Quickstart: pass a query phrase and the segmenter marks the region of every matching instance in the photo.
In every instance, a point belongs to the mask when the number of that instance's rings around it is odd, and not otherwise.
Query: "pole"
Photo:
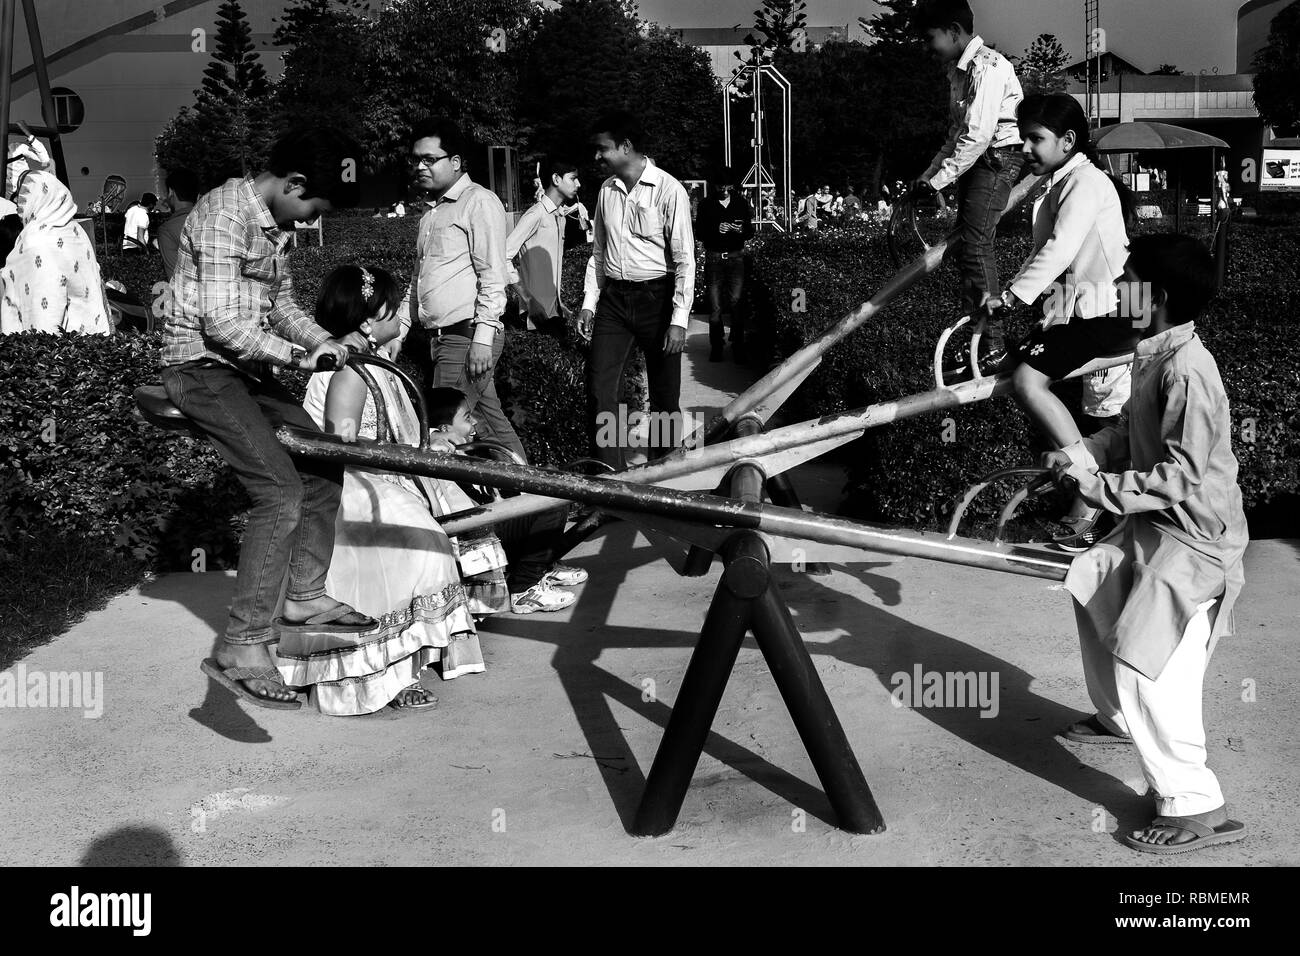
[[[728,538],[723,548],[726,568],[717,589],[649,775],[632,831],[638,835],[660,835],[674,826],[750,622],[752,601],[770,587],[770,556],[762,537],[753,531],[740,531]],[[753,505],[761,502],[763,472],[753,463],[742,463],[733,472],[729,483],[732,497]]]
[[[50,136],[52,157],[54,161],[56,177],[65,185],[69,183],[61,136],[58,130],[58,125],[35,7],[34,0],[22,0],[35,73],[41,102],[42,117],[46,126],[56,131]]]
[[[955,408],[1003,394],[1012,388],[1010,378],[1003,376],[906,397],[895,402],[887,402],[720,443],[687,452],[676,452],[658,461],[619,473],[615,479],[628,484],[655,484],[726,466],[747,458],[758,458],[825,441],[846,441],[864,431],[923,414]],[[544,512],[564,503],[561,499],[546,496],[547,492],[536,492],[492,503],[491,509],[481,508],[440,522],[449,536],[463,534],[506,519]],[[1071,374],[1070,378],[1131,362],[1131,356],[1100,359]],[[291,449],[301,446],[300,437],[289,431],[292,441]],[[593,516],[585,535],[595,530],[597,518]],[[581,537],[568,544],[573,547]]]
[[[885,825],[865,777],[788,608],[777,592],[775,582],[769,581],[763,593],[755,602],[752,621],[755,637],[836,815],[840,829],[859,834],[876,834],[884,831]]]
[[[13,42],[15,13],[17,0],[0,0],[0,132],[4,135],[3,149],[0,149],[0,183],[5,184],[1,188],[7,188],[7,159],[12,85],[11,81],[13,69]]]
[[[649,485],[639,485],[611,478],[595,478],[547,469],[469,458],[402,445],[394,446],[368,442],[346,443],[336,437],[281,427],[275,431],[278,440],[291,454],[348,465],[357,465],[408,474],[467,481],[543,496],[699,524],[757,531],[771,534],[1061,581],[1070,565],[1070,555],[1031,546],[1005,546],[969,539],[949,539],[934,533],[895,530],[825,515]]]
[[[641,836],[656,836],[670,831],[676,822],[749,625],[752,588],[744,573],[729,578],[730,566],[719,583],[702,628],[699,640],[686,671],[663,737],[646,780],[646,785],[633,822],[632,833]],[[757,551],[765,550],[759,535],[742,531],[729,540],[730,560],[762,563]]]

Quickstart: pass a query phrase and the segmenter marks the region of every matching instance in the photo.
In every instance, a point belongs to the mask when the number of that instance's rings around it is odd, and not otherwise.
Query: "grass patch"
[[[47,643],[80,621],[89,613],[101,609],[115,596],[142,582],[145,572],[144,566],[133,558],[105,551],[102,546],[80,539],[56,536],[19,542],[0,555],[0,630],[0,669],[10,667],[37,647]]]

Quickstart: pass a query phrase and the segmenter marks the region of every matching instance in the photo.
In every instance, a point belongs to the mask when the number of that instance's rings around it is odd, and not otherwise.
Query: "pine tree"
[[[195,116],[200,128],[212,136],[211,147],[216,163],[227,168],[231,174],[247,175],[254,171],[268,151],[268,144],[271,85],[252,43],[250,27],[238,0],[224,0],[218,9],[215,51],[204,73],[201,89],[196,92]]]
[[[1063,92],[1068,88],[1064,70],[1070,60],[1062,45],[1054,35],[1044,33],[1035,38],[1016,67],[1017,74],[1026,95]]]

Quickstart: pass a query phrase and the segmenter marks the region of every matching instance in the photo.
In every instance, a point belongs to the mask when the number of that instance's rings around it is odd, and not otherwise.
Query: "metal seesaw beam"
[[[608,478],[594,478],[555,470],[474,459],[407,446],[361,441],[348,443],[337,437],[280,427],[275,436],[290,453],[319,460],[453,480],[464,480],[546,497],[550,508],[564,500],[706,526],[753,530],[780,537],[820,542],[1054,580],[1063,580],[1070,563],[1070,556],[1031,546],[995,545],[971,539],[947,539],[938,534],[887,529],[827,515]],[[451,535],[450,524],[443,527]]]
[[[765,410],[764,420],[778,409],[785,399],[813,371],[830,348],[879,313],[894,299],[922,278],[938,269],[948,251],[960,241],[956,231],[943,241],[929,248],[926,253],[900,270],[869,300],[828,328],[817,338],[793,354],[734,399],[708,423],[702,436],[697,434],[691,444],[709,444],[722,438],[742,416],[761,408]],[[1029,176],[1013,189],[1002,216],[1015,209],[1026,200],[1041,181],[1041,177]]]
[[[651,484],[669,488],[690,485],[696,490],[715,488],[727,471],[740,461],[756,460],[770,477],[856,438],[867,430],[917,416],[952,409],[1008,393],[1012,387],[1010,375],[1001,375],[922,393],[726,441],[695,449],[679,449],[652,463],[634,467],[602,481],[616,480],[631,484]],[[462,534],[505,519],[539,513],[564,503],[559,499],[527,495],[493,502],[484,508],[451,518],[443,527],[449,535]],[[1066,377],[1075,378],[1101,369],[1131,363],[1131,355],[1097,359]]]

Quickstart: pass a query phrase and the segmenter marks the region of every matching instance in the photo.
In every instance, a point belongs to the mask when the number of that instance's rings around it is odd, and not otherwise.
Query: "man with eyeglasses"
[[[492,191],[472,181],[467,170],[472,144],[455,123],[440,119],[422,125],[413,132],[410,166],[415,183],[429,195],[429,207],[420,221],[408,316],[404,316],[404,325],[417,321],[432,333],[433,387],[459,388],[467,397],[479,436],[505,444],[526,459],[525,449],[501,407],[493,376],[505,342],[503,322],[509,271],[505,250],[509,228],[503,203]]]

